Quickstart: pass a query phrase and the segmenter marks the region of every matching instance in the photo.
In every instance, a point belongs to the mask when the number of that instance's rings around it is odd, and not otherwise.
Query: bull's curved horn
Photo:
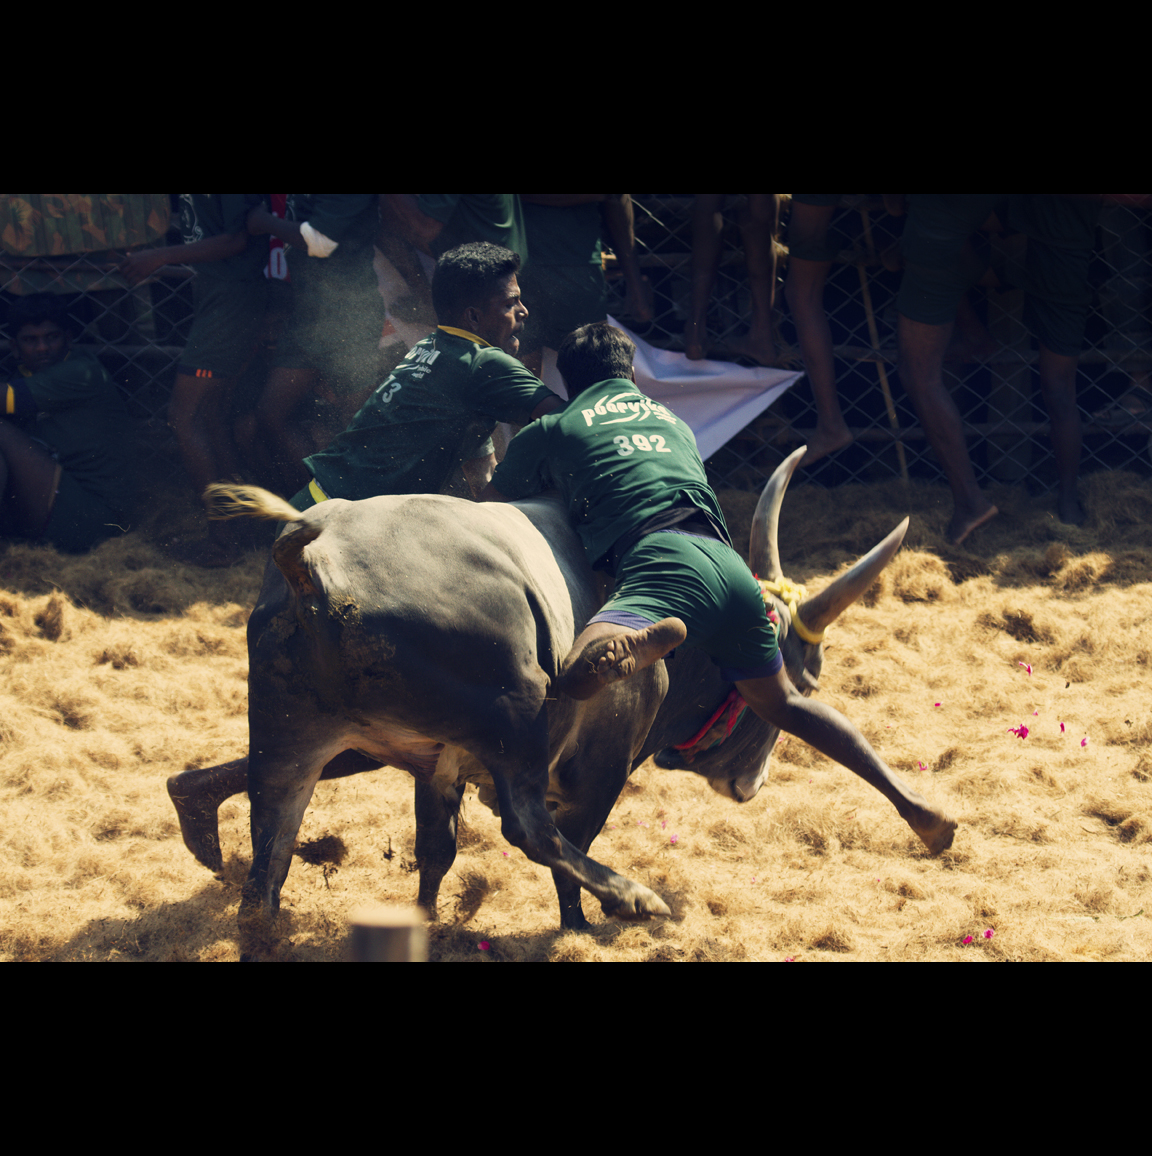
[[[776,581],[782,577],[778,546],[778,525],[781,503],[791,477],[807,449],[805,445],[795,451],[778,466],[767,482],[758,502],[751,527],[749,551],[749,565],[753,573],[763,580]]]
[[[899,548],[909,525],[907,516],[893,531],[850,569],[837,578],[819,594],[805,600],[798,606],[797,611],[805,629],[817,637],[850,605],[859,598],[881,572]]]

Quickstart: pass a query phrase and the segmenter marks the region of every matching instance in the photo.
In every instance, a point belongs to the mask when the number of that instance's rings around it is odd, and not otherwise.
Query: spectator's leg
[[[952,490],[955,510],[947,531],[948,540],[958,546],[972,531],[995,516],[998,511],[977,484],[974,471],[964,438],[961,417],[953,399],[943,382],[942,370],[944,358],[953,330],[952,323],[937,325],[914,321],[900,313],[898,330],[901,380],[914,404],[927,437],[943,468]]]
[[[629,194],[609,194],[602,207],[602,217],[608,232],[611,246],[624,273],[626,285],[626,297],[623,310],[626,317],[641,323],[651,322],[654,317],[654,303],[652,287],[640,267],[636,252],[633,205]]]
[[[256,409],[257,420],[266,442],[276,476],[284,493],[293,493],[309,481],[309,476],[301,461],[317,449],[304,426],[295,420],[295,411],[307,396],[314,391],[319,375],[316,369],[276,367],[271,370]]]
[[[0,420],[0,532],[34,539],[42,536],[50,517],[60,474],[60,466],[44,448],[11,422]]]
[[[685,328],[685,353],[688,358],[694,360],[704,359],[708,351],[707,315],[720,258],[723,223],[722,210],[725,194],[695,194],[692,233],[693,237],[691,295],[690,313]]]
[[[168,422],[176,436],[183,461],[195,493],[199,496],[210,483],[238,474],[238,463],[232,442],[228,411],[229,393],[226,379],[219,377],[201,377],[178,372],[169,405]]]
[[[812,261],[792,256],[790,260],[785,287],[785,294],[795,325],[806,372],[812,391],[817,413],[817,426],[801,465],[811,465],[826,455],[849,444],[853,439],[840,407],[836,389],[832,339],[826,312],[823,303],[823,292],[831,261]],[[813,207],[794,202],[792,213],[824,215],[824,227],[834,211],[833,207]]]
[[[771,365],[777,357],[773,333],[776,278],[776,262],[775,241],[779,227],[779,194],[748,194],[747,206],[741,217],[741,227],[752,306],[752,315],[748,333],[730,345],[733,351],[765,365]]]

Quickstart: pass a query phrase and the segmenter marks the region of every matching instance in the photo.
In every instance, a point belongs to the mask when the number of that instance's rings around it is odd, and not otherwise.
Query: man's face
[[[528,311],[521,301],[516,275],[511,275],[502,285],[500,290],[490,298],[482,308],[469,310],[475,315],[471,331],[492,345],[515,357],[519,349],[518,334],[523,330]]]
[[[68,341],[65,331],[55,322],[47,321],[38,325],[28,324],[21,327],[13,340],[14,350],[22,364],[34,374],[53,366],[63,359],[68,350]]]

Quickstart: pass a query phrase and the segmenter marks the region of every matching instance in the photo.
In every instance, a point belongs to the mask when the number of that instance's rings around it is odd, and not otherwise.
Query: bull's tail
[[[243,517],[290,522],[297,522],[303,520],[303,515],[282,498],[257,486],[213,483],[204,490],[203,499],[210,519],[221,520]]]
[[[213,483],[206,488],[203,497],[210,519],[229,519],[239,517],[252,517],[264,520],[282,521],[291,524],[305,522],[304,515],[283,499],[268,491],[256,486]],[[316,594],[315,582],[302,557],[303,548],[322,533],[322,525],[302,525],[278,538],[272,549],[273,558],[286,579],[301,597]]]

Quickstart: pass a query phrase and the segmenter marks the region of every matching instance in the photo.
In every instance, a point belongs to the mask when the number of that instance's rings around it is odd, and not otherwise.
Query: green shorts
[[[521,342],[522,350],[532,351],[545,347],[556,349],[569,333],[586,324],[604,320],[606,316],[607,294],[603,271],[599,265],[588,264],[575,266],[528,266],[519,277],[523,301],[529,312]]]
[[[706,652],[720,668],[722,677],[732,682],[772,675],[782,668],[775,627],[768,619],[760,585],[735,550],[718,540],[676,531],[658,531],[643,538],[620,560],[614,597],[591,620],[633,625],[628,615],[651,623],[673,615],[683,620],[687,628],[686,643]]]
[[[83,553],[104,540],[128,529],[123,517],[99,498],[86,491],[72,476],[65,472],[61,476],[50,516],[42,538],[64,553]]]
[[[190,376],[234,377],[241,372],[255,350],[263,324],[267,291],[266,280],[232,281],[200,275],[193,282],[194,318],[188,341],[177,367],[177,372]]]

